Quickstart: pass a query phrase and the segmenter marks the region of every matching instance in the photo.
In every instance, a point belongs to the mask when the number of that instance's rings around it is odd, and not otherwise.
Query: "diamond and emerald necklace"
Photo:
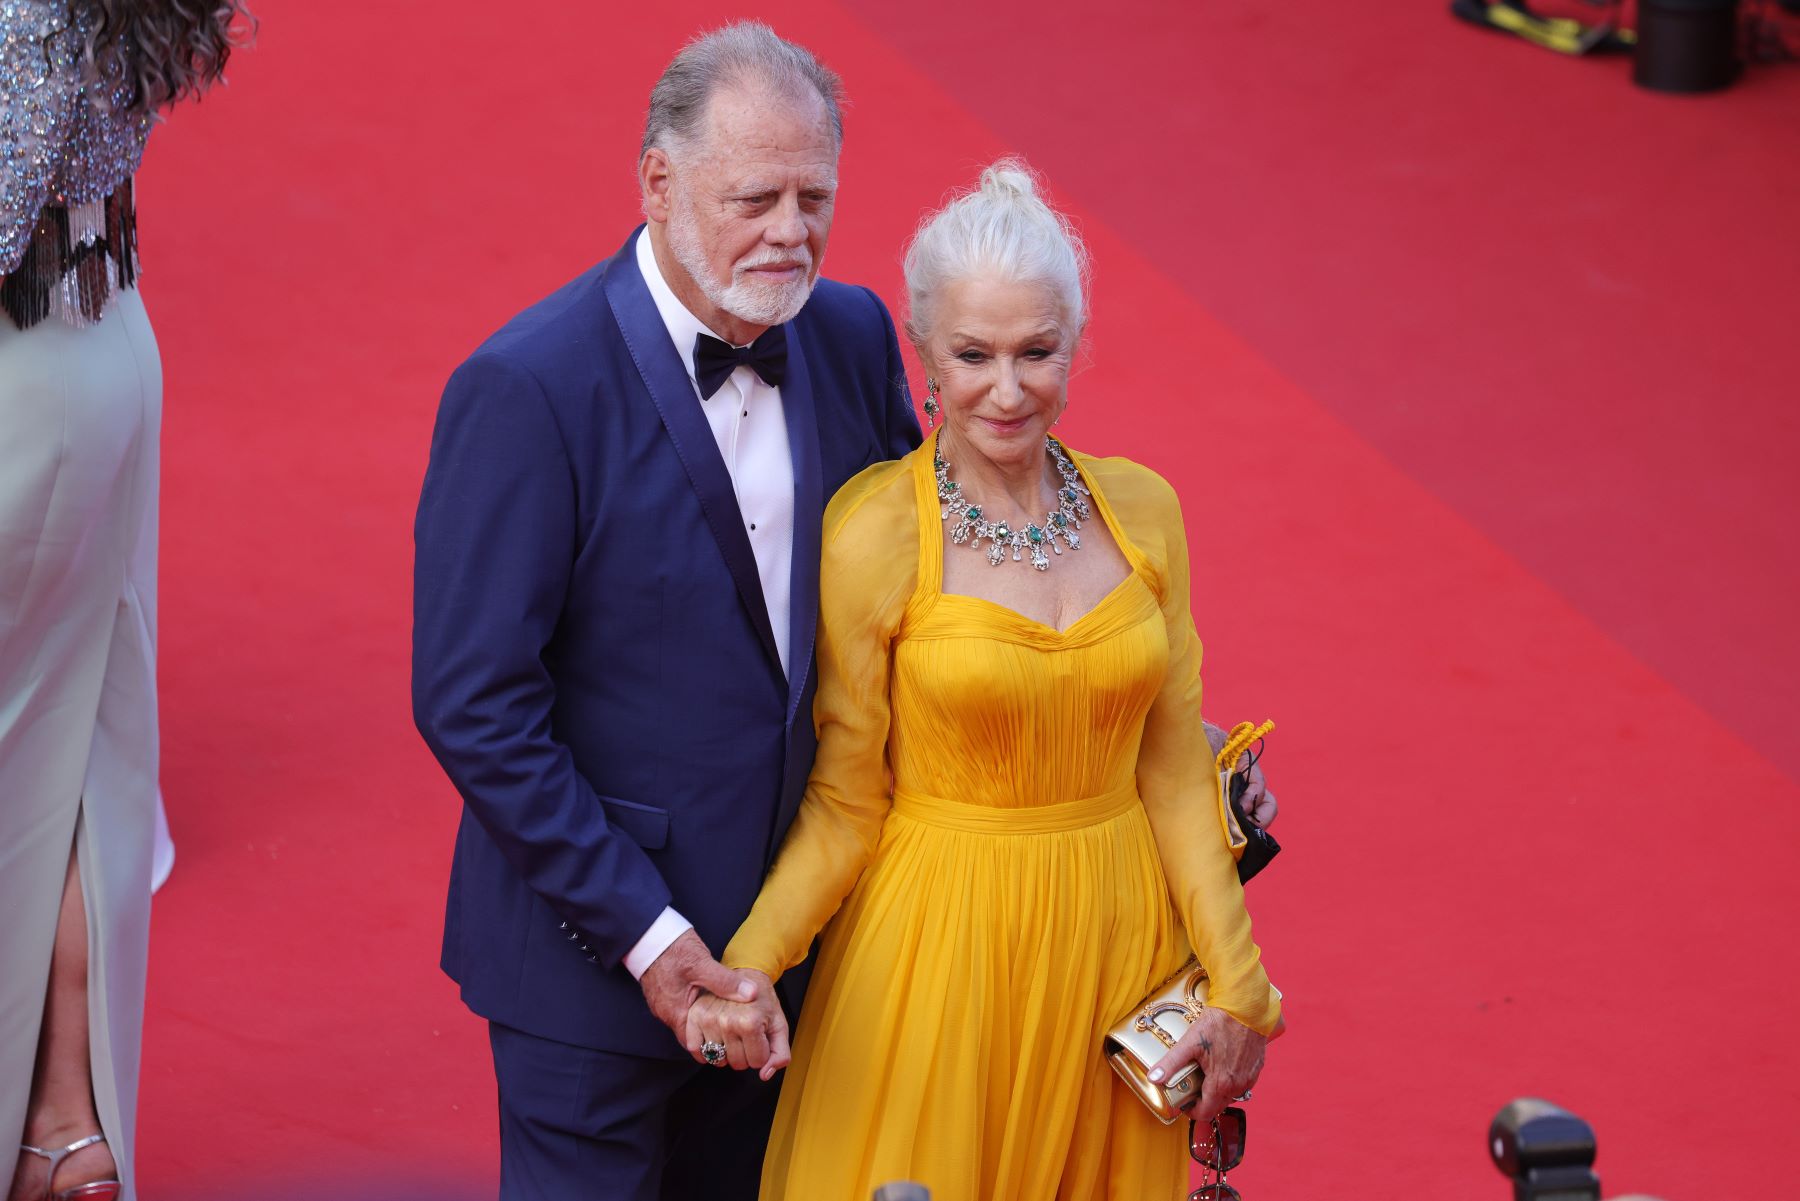
[[[1080,549],[1079,527],[1082,520],[1090,519],[1089,492],[1063,447],[1053,437],[1045,436],[1046,450],[1063,482],[1057,494],[1057,507],[1048,513],[1042,525],[1032,523],[1017,531],[1004,521],[996,523],[985,518],[981,505],[972,503],[963,495],[960,485],[949,477],[950,464],[934,450],[935,473],[942,520],[955,522],[949,533],[952,543],[978,548],[985,538],[989,543],[986,552],[990,565],[999,566],[1010,549],[1012,561],[1018,562],[1028,551],[1033,569],[1047,572],[1050,562],[1045,546],[1060,556],[1063,541],[1073,550]]]

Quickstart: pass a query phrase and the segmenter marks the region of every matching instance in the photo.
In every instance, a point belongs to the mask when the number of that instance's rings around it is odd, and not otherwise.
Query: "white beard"
[[[672,255],[713,305],[739,319],[754,325],[770,327],[792,320],[808,301],[816,275],[809,250],[804,244],[785,251],[766,249],[754,252],[733,266],[733,281],[729,287],[721,287],[713,277],[696,226],[684,198],[678,195],[667,224],[668,243]],[[799,277],[777,285],[763,282],[747,272],[756,267],[796,261],[804,266]]]

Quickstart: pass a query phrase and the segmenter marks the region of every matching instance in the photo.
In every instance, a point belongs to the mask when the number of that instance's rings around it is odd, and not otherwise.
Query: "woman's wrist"
[[[772,968],[766,963],[757,961],[754,957],[738,957],[731,955],[729,947],[721,961],[724,966],[734,971],[755,973],[767,979],[771,984],[780,979],[780,968]]]

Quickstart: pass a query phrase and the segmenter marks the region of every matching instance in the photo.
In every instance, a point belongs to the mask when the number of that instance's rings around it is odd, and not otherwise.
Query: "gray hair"
[[[640,156],[654,147],[672,153],[692,142],[699,130],[709,101],[721,87],[753,82],[785,95],[817,94],[827,108],[835,143],[841,147],[843,88],[839,76],[821,63],[810,51],[775,34],[765,23],[743,20],[699,36],[687,43],[669,64],[652,89]]]
[[[918,343],[929,334],[932,303],[946,284],[956,280],[991,274],[1013,281],[1041,283],[1056,292],[1076,332],[1084,325],[1088,309],[1089,260],[1087,250],[1071,221],[1041,200],[1037,177],[1022,159],[1007,157],[984,169],[976,187],[956,195],[948,204],[923,220],[906,251],[903,267],[908,297],[907,333]]]

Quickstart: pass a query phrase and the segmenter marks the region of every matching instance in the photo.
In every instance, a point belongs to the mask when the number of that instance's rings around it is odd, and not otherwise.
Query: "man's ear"
[[[670,195],[672,180],[672,165],[666,151],[658,147],[652,147],[645,151],[640,161],[640,179],[644,214],[649,220],[661,223],[668,220],[671,208]]]

